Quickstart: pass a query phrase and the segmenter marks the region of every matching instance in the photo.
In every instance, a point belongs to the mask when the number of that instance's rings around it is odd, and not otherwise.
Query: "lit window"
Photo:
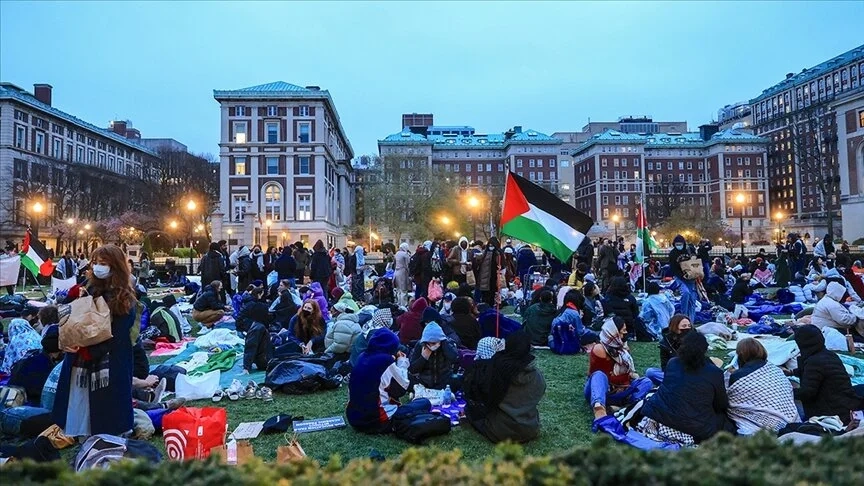
[[[859,128],[864,128],[864,111],[860,111],[858,114],[859,120]]]
[[[311,172],[311,165],[309,156],[299,156],[299,168],[298,173],[302,175],[309,175]]]
[[[266,160],[267,175],[275,175],[279,173],[279,161],[278,157],[267,157]]]
[[[312,220],[312,204],[311,195],[307,194],[302,194],[297,196],[297,219],[303,221],[308,221]]]
[[[264,198],[265,206],[264,211],[266,218],[275,221],[281,220],[282,194],[281,188],[275,184],[270,184],[265,187],[264,194]]]
[[[234,122],[234,128],[233,126],[234,134],[234,143],[246,143],[248,139],[247,134],[247,126],[246,122]]]
[[[236,157],[235,160],[235,175],[246,175],[246,157]]]
[[[278,136],[279,124],[274,122],[268,122],[266,125],[267,143],[273,144],[278,143]]]
[[[300,123],[299,126],[298,141],[301,143],[310,143],[311,123]]]

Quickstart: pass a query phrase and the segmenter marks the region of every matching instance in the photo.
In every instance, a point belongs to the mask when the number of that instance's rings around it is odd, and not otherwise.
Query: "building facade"
[[[768,187],[765,177],[767,140],[733,130],[717,132],[717,125],[705,125],[697,132],[642,135],[611,130],[593,136],[573,151],[573,161],[575,176],[575,207],[593,218],[599,232],[610,234],[618,224],[623,233],[632,233],[635,229],[637,213],[643,193],[649,223],[655,224],[670,216],[674,210],[682,208],[688,216],[699,216],[725,220],[732,228],[737,228],[738,219],[744,215],[745,241],[769,239],[771,231],[768,208]],[[739,194],[743,196],[744,204],[736,202]]]
[[[232,245],[284,246],[297,240],[312,243],[320,239],[327,245],[345,245],[344,227],[353,224],[355,200],[351,162],[353,152],[330,93],[315,86],[302,87],[280,81],[236,90],[214,90],[214,97],[221,107],[220,162],[220,211],[212,217],[214,238],[228,239]]]
[[[850,242],[864,238],[864,90],[859,89],[837,97],[831,108],[836,117],[836,124],[839,128],[838,133],[838,152],[840,183],[840,201],[841,207],[843,236]]]
[[[91,241],[93,227],[102,221],[127,211],[146,211],[153,200],[153,191],[149,189],[156,178],[153,167],[158,155],[152,150],[112,130],[95,126],[52,106],[53,88],[47,84],[35,84],[33,94],[10,83],[0,83],[0,240],[20,243],[28,226],[48,248],[58,252],[65,249],[82,247]]]
[[[823,235],[827,227],[827,218],[829,211],[835,218],[840,216],[839,166],[838,127],[836,115],[832,107],[834,100],[843,95],[864,88],[864,45],[796,74],[790,72],[783,81],[767,89],[749,102],[754,133],[771,141],[768,153],[768,174],[771,187],[771,212],[782,212],[790,218],[784,223],[789,229],[808,235]]]

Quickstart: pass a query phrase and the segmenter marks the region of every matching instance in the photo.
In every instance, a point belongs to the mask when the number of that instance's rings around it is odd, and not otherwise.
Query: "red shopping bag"
[[[173,460],[180,461],[194,459],[201,459],[209,457],[212,448],[224,445],[227,431],[227,414],[225,409],[209,407],[201,408],[189,408],[183,407],[164,416],[162,421],[164,442],[168,457]]]

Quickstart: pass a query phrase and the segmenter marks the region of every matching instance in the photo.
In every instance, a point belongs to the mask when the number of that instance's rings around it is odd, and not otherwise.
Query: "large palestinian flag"
[[[513,172],[509,172],[506,184],[501,222],[502,233],[535,245],[549,252],[562,261],[568,261],[579,245],[593,224],[593,220],[587,215],[577,210],[554,195]]]
[[[37,239],[32,237],[29,228],[24,239],[22,250],[20,254],[21,258],[21,264],[31,272],[35,276],[41,275],[46,276],[51,276],[54,270],[54,266],[44,245]]]

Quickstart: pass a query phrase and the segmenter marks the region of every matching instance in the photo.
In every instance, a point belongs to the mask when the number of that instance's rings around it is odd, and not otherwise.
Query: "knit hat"
[[[335,287],[331,292],[331,296],[336,300],[338,300],[343,296],[345,292],[342,288],[338,287]]]
[[[455,291],[459,289],[460,284],[456,281],[451,281],[447,283],[446,287],[448,291]]]
[[[440,313],[433,307],[428,307],[423,311],[422,318],[423,323],[438,322],[442,319],[441,318]]]
[[[443,297],[443,301],[447,302],[451,302],[456,298],[455,294],[451,292],[446,292]]]
[[[430,322],[432,323],[427,324],[422,333],[421,342],[425,343],[434,342],[438,342],[446,340],[447,338],[442,329],[440,325],[434,322]]]

